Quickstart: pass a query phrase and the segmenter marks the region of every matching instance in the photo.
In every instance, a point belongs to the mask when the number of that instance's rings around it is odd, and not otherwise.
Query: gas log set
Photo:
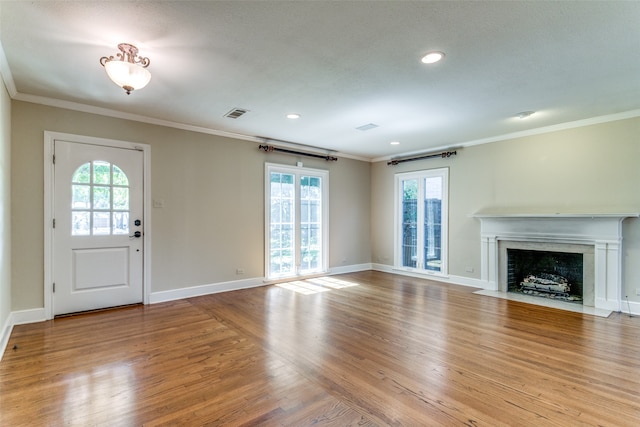
[[[579,295],[570,295],[571,285],[567,278],[556,274],[548,273],[538,273],[526,275],[520,284],[520,291],[526,294],[554,299],[577,302],[583,300]]]

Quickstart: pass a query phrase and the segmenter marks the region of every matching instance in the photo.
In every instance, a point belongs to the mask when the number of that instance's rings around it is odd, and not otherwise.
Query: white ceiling
[[[500,2],[362,1],[4,1],[0,2],[0,39],[6,60],[2,71],[14,98],[95,111],[103,111],[160,123],[170,122],[207,131],[261,137],[320,147],[358,158],[379,159],[497,139],[579,121],[640,115],[640,1],[569,2],[523,1]],[[150,58],[152,79],[148,86],[128,96],[108,79],[98,59],[115,54],[121,41],[137,45],[141,55]],[[421,56],[434,49],[447,53],[444,61],[430,66],[420,63]],[[246,108],[250,112],[235,120],[223,117],[231,108]],[[529,110],[538,112],[526,121],[515,118],[516,113]],[[365,131],[355,129],[371,122],[379,127]],[[292,111],[303,115],[292,121],[284,116]]]

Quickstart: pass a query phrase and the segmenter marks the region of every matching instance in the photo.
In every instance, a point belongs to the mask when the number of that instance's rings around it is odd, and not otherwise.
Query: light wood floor
[[[0,426],[156,426],[160,425],[299,426],[319,425],[468,426],[640,426],[640,318],[615,313],[606,319],[472,294],[473,289],[376,272],[365,272],[330,277],[319,286],[307,282],[297,290],[269,286],[147,306],[132,307],[15,327],[0,367]]]

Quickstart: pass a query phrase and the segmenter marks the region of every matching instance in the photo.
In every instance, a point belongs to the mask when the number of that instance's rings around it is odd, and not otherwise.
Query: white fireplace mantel
[[[620,311],[622,297],[622,223],[625,218],[640,216],[638,213],[565,214],[523,214],[478,213],[471,216],[479,219],[481,223],[481,280],[486,283],[486,290],[500,290],[499,277],[499,241],[512,241],[590,245],[594,246],[594,307],[602,309]]]

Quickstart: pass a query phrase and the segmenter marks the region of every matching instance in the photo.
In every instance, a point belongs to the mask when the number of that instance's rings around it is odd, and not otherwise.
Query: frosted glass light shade
[[[110,79],[129,93],[133,90],[145,87],[149,82],[151,78],[150,72],[145,68],[137,64],[125,61],[111,60],[104,64],[105,69]]]

